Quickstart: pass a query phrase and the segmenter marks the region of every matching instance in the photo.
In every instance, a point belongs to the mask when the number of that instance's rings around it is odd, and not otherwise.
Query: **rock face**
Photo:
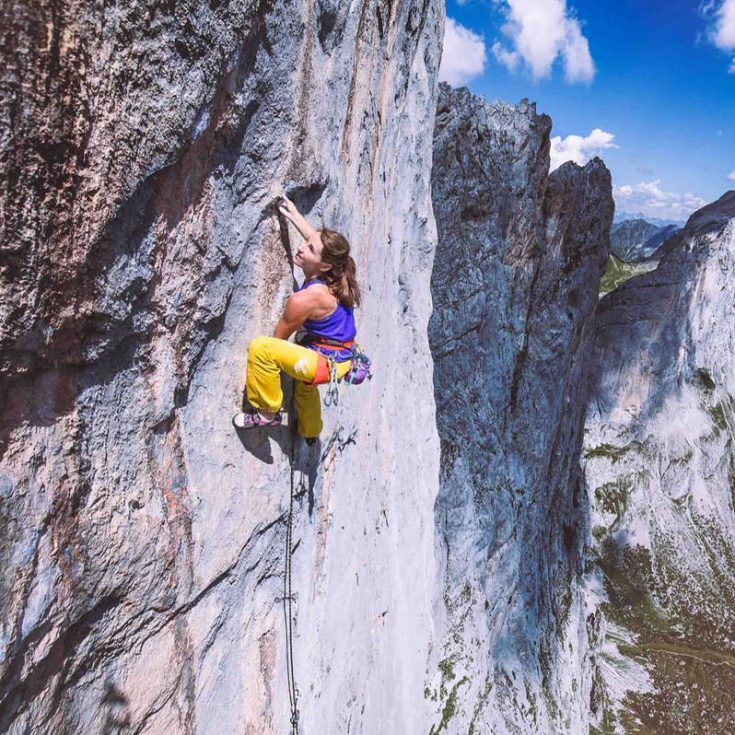
[[[0,524],[0,730],[10,732],[266,733],[287,730],[290,714],[284,627],[284,565],[290,493],[295,493],[293,539],[294,664],[303,732],[359,733],[428,731],[435,707],[422,696],[433,626],[431,612],[436,582],[432,508],[438,487],[438,455],[427,331],[429,278],[435,238],[428,179],[443,6],[438,0],[348,2],[335,0],[88,4],[38,2],[3,5],[3,208],[0,359]],[[343,230],[353,244],[366,299],[358,318],[360,341],[379,366],[373,382],[342,394],[339,406],[327,412],[322,446],[305,452],[289,428],[239,439],[228,421],[240,397],[246,345],[253,336],[271,331],[293,282],[290,252],[296,234],[275,216],[274,199],[283,183],[314,222]]]
[[[528,105],[489,104],[461,90],[435,89],[444,7],[440,0],[283,0],[3,4],[2,203],[0,262],[0,732],[268,733],[286,731],[296,709],[302,733],[588,733],[635,731],[722,734],[733,720],[735,609],[734,415],[735,191],[698,213],[657,252],[659,268],[625,283],[596,305],[613,212],[609,174],[600,160],[548,173],[550,120]],[[315,223],[340,229],[352,240],[365,301],[358,315],[359,340],[374,360],[376,377],[327,409],[321,444],[309,449],[294,436],[293,425],[238,437],[228,420],[240,401],[246,347],[251,337],[271,331],[294,282],[292,251],[297,235],[275,212],[283,186]]]
[[[633,262],[651,257],[662,244],[679,231],[680,227],[676,225],[657,225],[641,219],[623,221],[613,225],[610,236],[611,250],[617,257],[626,262]]]
[[[435,509],[444,574],[444,624],[436,676],[426,690],[448,732],[586,733],[591,681],[588,674],[586,608],[579,582],[583,575],[583,548],[587,533],[587,503],[578,462],[586,397],[582,380],[592,339],[591,318],[608,249],[613,207],[609,172],[598,158],[581,168],[570,162],[548,175],[550,120],[524,101],[516,107],[475,98],[465,89],[453,91],[441,84],[435,133],[432,196],[439,235],[432,279],[434,310],[430,324],[430,341],[435,364],[434,384],[441,449],[441,486]]]
[[[594,558],[602,603],[597,646],[598,669],[593,700],[601,731],[612,732],[700,733],[710,735],[730,732],[735,715],[732,694],[735,684],[735,510],[735,320],[735,191],[692,215],[683,231],[665,245],[657,270],[631,279],[601,301],[596,332],[592,394],[585,429],[585,476],[594,510]]]

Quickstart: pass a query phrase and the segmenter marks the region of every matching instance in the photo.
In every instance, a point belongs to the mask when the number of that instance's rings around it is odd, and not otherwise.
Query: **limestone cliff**
[[[439,0],[199,0],[98,3],[11,0],[0,8],[2,37],[0,311],[0,732],[268,733],[289,731],[296,692],[300,732],[408,735],[420,733],[574,734],[591,732],[724,733],[732,719],[735,553],[733,502],[733,437],[735,192],[700,212],[658,252],[661,265],[597,302],[613,211],[609,173],[600,160],[548,173],[550,120],[525,101],[513,107],[436,84],[445,9]],[[342,387],[338,405],[327,408],[321,444],[309,449],[294,436],[292,415],[282,428],[238,436],[229,420],[240,401],[246,345],[257,334],[270,333],[295,280],[292,253],[297,233],[277,216],[275,202],[284,187],[313,222],[343,231],[352,242],[365,298],[358,315],[359,340],[375,362],[375,378],[358,388]],[[292,622],[295,691],[289,688],[288,621]]]
[[[581,168],[570,162],[548,175],[550,120],[525,101],[516,106],[486,101],[442,84],[435,127],[432,195],[439,236],[431,284],[434,307],[430,327],[438,427],[441,443],[441,486],[434,513],[444,564],[444,622],[437,676],[427,692],[444,714],[454,713],[449,732],[578,733],[587,731],[589,689],[585,606],[581,587],[588,508],[578,465],[585,401],[582,379],[592,338],[591,319],[608,250],[613,207],[609,172],[598,158]]]
[[[596,329],[591,396],[585,431],[585,473],[594,512],[593,553],[601,603],[596,659],[598,668],[592,703],[602,732],[693,733],[719,735],[732,731],[735,648],[735,513],[732,506],[735,487],[735,356],[735,281],[735,191],[691,216],[684,230],[663,246],[658,269],[628,281],[601,302]]]
[[[438,489],[438,452],[427,336],[428,287],[435,237],[428,176],[444,3],[437,1],[270,0],[95,3],[34,1],[3,4],[2,162],[0,520],[0,731],[27,732],[265,733],[287,730],[290,715],[283,613],[285,541],[290,492],[296,495],[293,541],[294,664],[303,732],[348,733],[428,731],[434,712],[422,693],[430,650],[435,574],[432,506]],[[291,427],[240,439],[228,421],[240,398],[246,344],[259,333],[269,333],[293,284],[290,233],[272,207],[284,184],[311,219],[343,231],[353,244],[366,299],[358,317],[359,339],[378,365],[373,382],[342,394],[339,406],[327,412],[322,445],[308,452],[294,442]]]

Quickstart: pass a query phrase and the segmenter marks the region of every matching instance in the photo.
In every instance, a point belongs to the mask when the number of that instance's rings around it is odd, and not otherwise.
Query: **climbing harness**
[[[325,401],[325,406],[338,405],[338,381],[336,364],[345,360],[335,360],[333,356],[334,351],[349,352],[350,368],[341,380],[351,385],[358,385],[366,379],[372,379],[372,367],[370,358],[364,353],[360,345],[351,340],[344,342],[303,332],[297,335],[296,343],[314,350],[317,354],[317,364],[314,378],[308,385],[313,386],[329,383],[329,387]]]
[[[325,407],[338,405],[339,399],[338,385],[340,381],[337,370],[338,362],[318,352],[318,364],[315,379],[311,385],[316,385],[327,382],[328,386],[324,400]],[[351,385],[358,385],[366,379],[372,379],[371,362],[367,355],[357,346],[351,348],[352,355],[350,368],[343,378],[345,382]]]
[[[307,332],[301,332],[297,334],[296,343],[305,346],[312,348],[326,349],[332,352],[336,350],[351,350],[355,344],[354,340],[342,341],[311,334]]]
[[[339,380],[336,361],[318,352],[317,371],[312,385],[328,382],[328,386],[324,400],[325,407],[337,406],[339,401],[339,394],[338,390]],[[371,361],[357,344],[349,349],[352,355],[350,368],[343,378],[345,382],[351,385],[357,385],[372,377]]]

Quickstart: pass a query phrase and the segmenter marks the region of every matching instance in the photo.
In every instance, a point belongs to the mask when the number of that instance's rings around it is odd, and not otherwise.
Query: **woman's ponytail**
[[[356,267],[354,259],[350,255],[350,246],[346,239],[339,233],[332,230],[325,229],[321,231],[322,251],[321,259],[332,267],[322,276],[333,295],[345,306],[352,308],[359,306],[361,298],[360,290],[356,275]]]

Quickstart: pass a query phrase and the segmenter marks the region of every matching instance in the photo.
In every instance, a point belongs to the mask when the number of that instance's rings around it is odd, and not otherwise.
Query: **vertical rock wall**
[[[609,172],[597,158],[583,168],[568,163],[548,176],[550,120],[525,101],[516,106],[474,98],[466,89],[453,90],[441,84],[434,141],[432,195],[438,231],[438,245],[432,279],[434,310],[430,324],[430,341],[435,363],[434,383],[441,448],[441,488],[434,512],[444,560],[444,635],[437,653],[436,673],[426,693],[436,708],[438,732],[444,723],[449,732],[586,733],[589,689],[585,604],[578,583],[582,574],[588,508],[578,468],[585,400],[582,378],[592,336],[591,321],[607,251],[613,210]]]
[[[288,728],[289,708],[282,601],[286,524],[290,490],[296,494],[293,557],[295,671],[303,731],[366,733],[428,731],[433,707],[423,696],[436,582],[432,506],[437,491],[438,451],[427,339],[428,283],[435,238],[428,179],[443,6],[438,0],[341,2],[337,0],[94,4],[38,2],[3,5],[2,196],[0,418],[0,569],[0,730],[11,732],[276,732]],[[328,410],[322,444],[309,452],[294,442],[291,427],[240,438],[228,423],[240,396],[246,344],[255,335],[270,332],[293,284],[290,255],[294,236],[274,214],[275,197],[284,183],[313,220],[343,231],[353,244],[366,299],[358,317],[359,339],[376,363],[376,379],[354,391],[343,390],[338,407]]]
[[[586,422],[585,473],[594,511],[594,551],[601,602],[596,658],[598,667],[593,701],[600,731],[721,734],[732,731],[735,652],[735,451],[735,281],[735,191],[692,215],[684,230],[666,244],[658,269],[630,280],[600,302],[594,354],[593,389]]]

